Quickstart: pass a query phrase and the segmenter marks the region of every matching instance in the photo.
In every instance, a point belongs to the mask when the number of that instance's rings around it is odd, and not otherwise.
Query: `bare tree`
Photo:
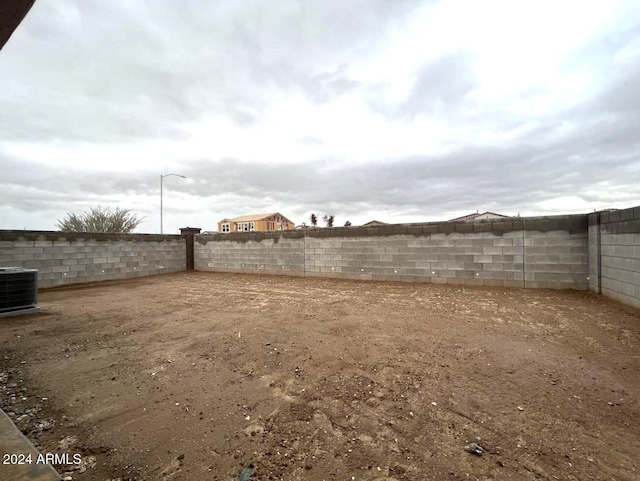
[[[332,228],[334,223],[334,215],[324,215],[323,218],[322,218],[328,228]]]
[[[113,212],[109,207],[105,208],[98,206],[80,214],[68,213],[65,218],[57,221],[57,227],[64,232],[90,232],[113,233],[130,233],[142,222],[143,218],[139,218],[128,209],[116,208]]]
[[[310,216],[310,221],[312,226],[316,227],[317,225],[318,219],[316,215],[317,214],[312,213]]]
[[[350,220],[347,220],[344,225],[346,227],[350,227],[352,224]]]

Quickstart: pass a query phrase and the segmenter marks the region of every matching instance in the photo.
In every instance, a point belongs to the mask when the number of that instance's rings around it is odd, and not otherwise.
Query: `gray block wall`
[[[585,290],[589,288],[589,251],[588,220],[585,215],[572,215],[570,216],[554,216],[522,219],[523,225],[525,273],[525,288],[571,288]]]
[[[600,222],[600,213],[595,213],[588,216],[589,262],[589,286],[590,290],[601,295],[601,247]]]
[[[256,233],[195,235],[194,260],[196,270],[226,272],[278,274],[370,280],[387,280],[512,287],[589,289],[640,309],[640,207],[583,215],[501,219],[490,219],[473,222],[449,222]],[[128,235],[19,231],[0,231],[0,266],[34,268],[39,270],[39,287],[46,288],[60,285],[129,278],[186,270],[187,240],[184,236],[138,234]]]
[[[220,235],[196,235],[194,245],[194,270],[206,271],[292,275],[303,276],[305,267],[304,262],[304,237],[301,231],[287,231],[279,233],[247,233],[233,234],[229,237]]]
[[[406,234],[321,238],[307,237],[305,253],[306,276],[311,276],[374,280],[410,281],[478,285],[523,286],[522,237],[520,233],[464,233],[453,232],[412,235]],[[514,242],[521,244],[514,250]]]
[[[0,231],[0,267],[24,267],[38,269],[38,287],[44,288],[70,284],[130,278],[165,273],[183,271],[186,267],[186,249],[185,240],[182,236],[134,234],[127,235],[22,231]]]
[[[322,229],[276,233],[254,233],[206,235],[196,236],[196,270],[232,272],[258,272],[366,280],[388,280],[513,287],[588,289],[588,240],[586,215],[500,220],[486,220],[470,223],[434,223]]]
[[[591,251],[597,251],[601,255],[594,254],[595,265],[591,265],[591,270],[598,275],[590,284],[590,289],[629,305],[640,308],[640,207],[622,210],[589,214],[589,225],[590,247]]]

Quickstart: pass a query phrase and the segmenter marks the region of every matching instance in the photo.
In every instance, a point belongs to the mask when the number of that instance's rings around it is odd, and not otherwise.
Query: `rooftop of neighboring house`
[[[362,225],[365,226],[370,226],[381,225],[385,225],[388,223],[376,220],[372,220],[368,222]]]
[[[255,214],[245,215],[232,218],[225,218],[219,221],[219,223],[230,223],[255,222],[264,220],[271,221],[283,222],[285,221],[293,224],[293,222],[279,212],[270,212],[272,213]]]
[[[255,222],[260,220],[264,220],[274,216],[279,216],[289,222],[293,223],[286,217],[279,212],[270,212],[266,214],[256,214],[242,215],[238,217],[226,217],[218,222]]]
[[[457,218],[451,219],[449,221],[469,221],[485,219],[504,218],[508,218],[512,216],[504,215],[488,211],[481,213],[478,212],[470,214]]]
[[[222,221],[235,222],[245,222],[258,221],[279,214],[275,212],[270,212],[272,213],[257,214],[245,215],[233,218],[226,218]]]

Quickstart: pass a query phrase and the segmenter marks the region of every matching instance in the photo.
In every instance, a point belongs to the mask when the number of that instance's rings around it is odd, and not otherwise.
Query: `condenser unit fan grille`
[[[38,312],[37,299],[37,281],[38,271],[34,269],[28,269],[16,267],[0,267],[0,316],[16,315],[26,313]]]

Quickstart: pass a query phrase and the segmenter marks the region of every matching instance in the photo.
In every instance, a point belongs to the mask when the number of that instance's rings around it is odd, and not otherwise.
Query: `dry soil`
[[[44,452],[82,454],[83,465],[57,465],[58,470],[75,480],[133,479],[170,481],[239,479],[242,468],[256,467],[250,480],[636,480],[640,479],[640,312],[585,292],[366,282],[206,273],[182,273],[86,287],[47,291],[40,295],[41,314],[0,319],[1,406]],[[464,450],[472,441],[486,450],[481,457]]]

